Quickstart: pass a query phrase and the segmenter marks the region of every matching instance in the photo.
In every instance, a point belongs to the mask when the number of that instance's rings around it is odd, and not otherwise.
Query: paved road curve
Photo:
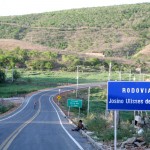
[[[73,127],[63,115],[63,114],[56,104],[53,101],[53,96],[58,94],[59,89],[56,88],[48,91],[43,91],[35,94],[30,97],[23,103],[21,107],[11,114],[0,119],[0,150],[56,150],[94,150],[94,147],[88,142],[86,138],[83,138],[79,132],[72,132],[71,129]],[[74,87],[65,87],[61,88],[61,92],[68,90],[72,90]],[[37,104],[34,110],[34,102],[38,103]]]

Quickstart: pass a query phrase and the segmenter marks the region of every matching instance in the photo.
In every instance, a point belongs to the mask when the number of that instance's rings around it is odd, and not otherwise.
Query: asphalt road
[[[14,112],[4,117],[0,117],[0,150],[56,150],[92,150],[96,149],[78,132],[71,131],[73,125],[69,123],[68,119],[64,117],[63,113],[61,111],[57,105],[53,101],[53,96],[59,93],[59,89],[57,88],[46,91],[42,91],[35,94],[30,97],[28,97],[21,107]],[[68,90],[76,89],[75,87],[61,87],[61,92]],[[35,110],[34,108],[34,104],[35,100],[37,103]]]

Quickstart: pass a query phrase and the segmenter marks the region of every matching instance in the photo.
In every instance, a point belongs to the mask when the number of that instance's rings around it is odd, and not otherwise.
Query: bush
[[[16,80],[21,77],[20,71],[19,73],[17,70],[14,70],[13,74],[13,78]]]
[[[147,145],[150,143],[150,129],[148,127],[146,131],[145,129],[144,136],[144,138]]]
[[[106,129],[108,125],[107,120],[102,117],[101,116],[97,117],[96,116],[92,114],[93,115],[88,116],[87,120],[87,124],[88,130],[94,131],[96,133],[101,133],[101,131]]]
[[[0,113],[4,113],[8,111],[14,107],[14,105],[15,104],[11,103],[6,104],[8,103],[4,104],[0,104]],[[0,103],[1,103],[1,102],[0,101]]]
[[[8,110],[6,106],[0,105],[0,113],[4,113]]]

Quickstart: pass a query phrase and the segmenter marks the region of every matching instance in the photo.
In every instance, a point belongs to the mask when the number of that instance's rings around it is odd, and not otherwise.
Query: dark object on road
[[[34,109],[36,109],[36,102],[34,102]]]

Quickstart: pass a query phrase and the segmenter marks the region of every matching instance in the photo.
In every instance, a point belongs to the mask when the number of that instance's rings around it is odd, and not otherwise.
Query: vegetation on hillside
[[[18,46],[17,48],[11,51],[0,50],[0,66],[1,72],[0,70],[1,77],[0,81],[1,81],[6,78],[3,74],[3,69],[21,68],[29,70],[53,70],[72,71],[76,71],[77,66],[81,66],[82,70],[88,72],[95,71],[99,71],[103,72],[104,71],[108,71],[110,62],[109,60],[94,58],[80,58],[76,56],[72,55],[62,55],[49,51],[41,52],[34,50],[32,51],[20,49]],[[120,62],[116,61],[112,61],[112,66],[111,70],[114,71],[129,71],[129,69],[133,72],[137,72],[136,71],[137,66],[142,68],[141,72],[149,72],[149,69],[144,62],[139,60],[139,62],[138,60],[136,65],[136,63],[130,66],[130,69],[127,64],[120,64]]]
[[[124,27],[128,28],[132,27],[134,29],[144,29],[149,27],[149,16],[150,6],[149,2],[144,4],[124,5],[119,6],[99,7],[91,8],[77,9],[61,11],[51,12],[47,13],[35,14],[20,16],[5,17],[1,17],[0,20],[3,22],[9,23],[13,23],[25,27],[23,26],[30,27],[56,27],[61,29],[72,28],[70,29],[76,28],[74,29],[81,27],[88,27],[113,28],[117,28]],[[23,27],[21,31],[24,31]]]
[[[0,38],[9,39],[11,38],[28,41],[35,43],[37,43],[56,49],[72,51],[78,51],[101,52],[105,54],[105,56],[112,57],[117,56],[122,57],[126,57],[131,58],[135,54],[140,51],[143,47],[149,44],[149,40],[150,38],[149,34],[150,22],[150,3],[144,3],[146,4],[123,5],[119,6],[103,7],[89,8],[60,11],[20,16],[0,17]]]

